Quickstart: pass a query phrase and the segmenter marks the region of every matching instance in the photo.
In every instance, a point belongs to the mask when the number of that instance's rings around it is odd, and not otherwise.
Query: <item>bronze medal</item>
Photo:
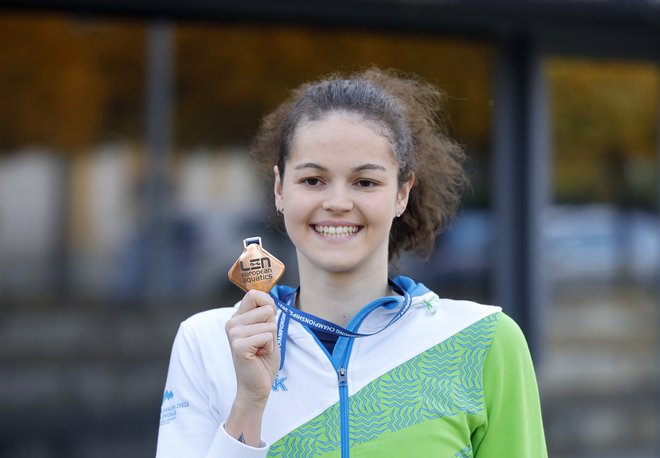
[[[269,293],[270,291],[285,271],[285,265],[262,247],[260,236],[243,239],[244,251],[231,268],[228,273],[229,280],[246,292],[253,289]]]

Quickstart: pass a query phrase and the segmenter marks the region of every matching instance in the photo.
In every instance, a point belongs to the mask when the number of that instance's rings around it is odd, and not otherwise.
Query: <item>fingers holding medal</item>
[[[244,240],[245,250],[229,272],[230,280],[247,292],[243,298],[236,311],[225,327],[232,353],[238,385],[238,396],[244,395],[250,401],[266,402],[280,363],[280,356],[276,335],[276,307],[273,299],[268,293],[283,273],[284,265],[261,247],[261,241],[259,237]]]

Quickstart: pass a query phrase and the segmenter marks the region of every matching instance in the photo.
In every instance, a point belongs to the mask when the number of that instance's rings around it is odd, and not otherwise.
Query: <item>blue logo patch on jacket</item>
[[[272,391],[279,391],[280,389],[283,391],[288,391],[288,389],[284,383],[287,379],[287,377],[280,377],[278,374],[275,379],[272,386]]]

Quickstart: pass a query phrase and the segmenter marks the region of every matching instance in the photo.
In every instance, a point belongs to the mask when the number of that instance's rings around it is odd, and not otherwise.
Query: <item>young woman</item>
[[[437,114],[441,98],[435,87],[411,77],[373,69],[355,75],[330,77],[298,88],[287,102],[266,118],[251,150],[258,163],[270,168],[274,182],[274,205],[297,252],[300,288],[277,286],[268,294],[252,289],[235,307],[205,311],[183,322],[175,339],[162,409],[157,456],[162,457],[426,457],[530,458],[547,457],[536,381],[527,346],[520,329],[497,307],[440,298],[422,284],[405,277],[388,280],[388,262],[402,250],[429,253],[436,235],[454,214],[465,179],[462,169],[463,150],[448,138]]]

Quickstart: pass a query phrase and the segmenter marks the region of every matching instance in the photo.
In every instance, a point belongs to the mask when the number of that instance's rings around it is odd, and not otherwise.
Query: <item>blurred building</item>
[[[0,404],[0,457],[140,457],[153,455],[169,350],[179,322],[196,311],[232,304],[240,295],[226,281],[226,272],[241,250],[243,237],[256,235],[290,267],[284,282],[295,283],[295,255],[285,237],[266,225],[263,181],[253,174],[244,154],[260,119],[300,83],[335,70],[352,70],[374,64],[418,74],[444,88],[451,133],[464,145],[471,158],[472,188],[454,225],[437,239],[437,248],[428,262],[404,256],[396,267],[446,296],[497,303],[521,324],[533,350],[541,389],[548,445],[552,457],[656,457],[660,449],[660,2],[648,0],[366,1],[303,2],[229,1],[56,1],[24,0],[0,4]]]

